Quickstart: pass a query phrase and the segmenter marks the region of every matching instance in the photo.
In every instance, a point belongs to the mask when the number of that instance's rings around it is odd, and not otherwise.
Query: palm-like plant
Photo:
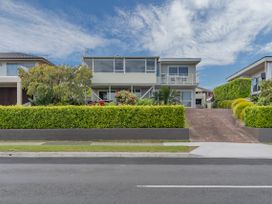
[[[170,104],[174,104],[179,103],[179,100],[177,100],[177,96],[178,96],[177,92],[175,90],[171,90],[168,86],[162,86],[159,91],[155,91],[153,97],[154,100],[156,104],[163,104],[165,105]]]

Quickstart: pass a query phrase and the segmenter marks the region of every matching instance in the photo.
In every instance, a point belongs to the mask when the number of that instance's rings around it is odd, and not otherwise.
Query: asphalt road
[[[267,204],[272,204],[272,165],[270,160],[230,160],[186,159],[175,160],[161,159],[90,159],[32,159],[26,159],[22,158],[18,159],[11,158],[9,159],[0,159],[0,203],[7,204],[23,204],[41,203],[52,204],[84,204],[89,203],[100,204],[113,203],[120,204],[137,203],[160,204],[185,203],[218,204],[222,203],[241,204]]]

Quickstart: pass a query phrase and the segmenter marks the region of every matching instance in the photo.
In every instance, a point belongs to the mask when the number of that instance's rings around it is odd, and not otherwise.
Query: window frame
[[[146,68],[146,73],[155,73],[156,69],[156,59],[154,58],[146,58],[146,66],[145,64]],[[153,65],[151,69],[149,68],[151,67],[149,64],[148,66],[148,61],[153,61],[154,63],[154,67]]]
[[[28,70],[36,65],[36,62],[24,62],[20,63],[16,62],[7,62],[6,65],[6,76],[14,76],[18,76],[18,69],[21,67],[23,67],[27,69]],[[16,66],[16,73],[15,75],[13,74],[9,74],[10,67],[8,66],[12,65]],[[12,68],[14,68],[13,66]]]
[[[125,69],[124,62],[124,58],[114,58],[114,73],[124,73]],[[122,69],[119,69],[117,72],[116,65],[116,61],[118,60],[122,61]]]
[[[96,73],[113,73],[115,68],[115,63],[113,62],[115,62],[114,58],[104,58],[106,59],[102,58],[103,59],[97,58],[98,59],[94,58],[93,63],[93,71]],[[106,61],[111,62],[112,60],[112,71],[97,71],[96,68],[96,61]]]
[[[179,76],[188,77],[189,75],[189,68],[188,66],[180,65],[169,65],[168,68],[168,75],[171,76]],[[176,69],[176,74],[170,74],[170,69],[174,69],[172,68]],[[187,69],[187,73],[183,74],[185,73],[180,73],[180,69],[184,69],[185,68]]]
[[[125,72],[128,73],[146,73],[146,59],[144,58],[134,58],[136,59],[132,58],[125,58]],[[143,64],[144,66],[142,71],[135,71],[135,70],[133,71],[126,71],[128,70],[127,67],[128,69],[127,65],[129,61],[133,61],[138,62],[136,61],[141,61],[145,64]],[[137,70],[139,69],[135,69]]]

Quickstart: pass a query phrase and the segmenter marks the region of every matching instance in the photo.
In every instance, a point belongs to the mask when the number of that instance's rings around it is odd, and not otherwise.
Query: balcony
[[[122,85],[120,84],[139,84],[144,85],[142,84],[151,85],[155,85],[156,83],[156,74],[154,73],[105,73],[99,72],[101,73],[94,73],[92,80],[92,84],[98,85],[101,84]]]
[[[164,85],[197,85],[196,75],[193,73],[189,73],[188,76],[182,75],[177,75],[161,74],[161,76],[157,78],[157,83]]]

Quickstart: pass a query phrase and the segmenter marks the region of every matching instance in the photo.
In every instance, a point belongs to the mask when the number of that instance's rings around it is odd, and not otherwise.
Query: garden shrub
[[[272,80],[270,79],[271,80],[266,80],[261,82],[260,86],[261,90],[259,95],[258,96],[257,104],[260,105],[272,105]]]
[[[234,109],[234,108],[238,103],[243,102],[247,102],[248,100],[244,98],[240,98],[233,100],[233,101],[231,105],[231,108]]]
[[[223,101],[219,101],[217,102],[217,106],[215,107],[219,108],[230,109],[233,102],[233,100],[225,100]]]
[[[272,128],[272,106],[251,106],[247,108],[246,107],[244,117],[245,125],[249,127],[258,128]]]
[[[243,120],[244,118],[244,110],[249,106],[255,105],[252,102],[248,101],[242,101],[238,103],[234,106],[233,111],[234,115],[239,119]]]
[[[177,99],[179,96],[178,92],[174,90],[170,90],[172,89],[168,86],[161,86],[159,90],[155,91],[153,95],[154,103],[158,105],[163,104],[163,105],[174,104],[180,104],[180,103],[179,99]]]
[[[184,128],[184,106],[35,106],[31,107],[15,106],[0,106],[0,129],[39,129],[62,128]]]
[[[127,105],[135,105],[136,103],[137,96],[134,94],[130,92],[125,90],[120,90],[122,91],[118,91],[115,95],[116,100],[118,104]]]
[[[246,98],[250,96],[251,83],[251,79],[247,78],[238,78],[223,85],[216,87],[213,91],[214,96],[215,104],[218,104],[220,101],[231,100],[239,98]]]
[[[153,105],[154,101],[155,100],[148,98],[144,98],[146,99],[138,99],[136,103],[136,105]]]

